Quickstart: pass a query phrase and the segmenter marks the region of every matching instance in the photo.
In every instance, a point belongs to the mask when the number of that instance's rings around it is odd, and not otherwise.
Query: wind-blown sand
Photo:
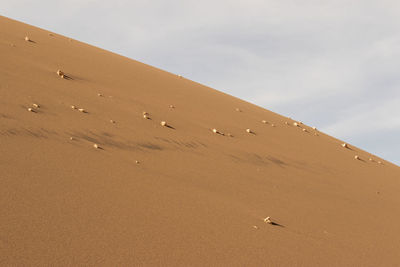
[[[342,147],[343,142],[295,121],[184,78],[74,40],[0,16],[0,266],[400,266],[400,167],[350,145]],[[64,71],[64,78],[57,74],[57,70]]]

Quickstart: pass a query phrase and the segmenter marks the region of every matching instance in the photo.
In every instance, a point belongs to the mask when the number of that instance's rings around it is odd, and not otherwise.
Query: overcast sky
[[[370,0],[306,0],[302,1],[276,0],[217,1],[167,0],[69,0],[65,1],[47,0],[0,0],[0,14],[18,20],[62,34],[183,76],[310,125],[317,126],[320,130],[400,165],[400,1]]]

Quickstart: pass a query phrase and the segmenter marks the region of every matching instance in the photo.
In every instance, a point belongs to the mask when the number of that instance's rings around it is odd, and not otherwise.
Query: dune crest
[[[349,266],[395,266],[399,264],[400,231],[398,224],[400,217],[400,167],[306,125],[184,78],[110,52],[0,16],[0,253],[0,265],[9,266]]]

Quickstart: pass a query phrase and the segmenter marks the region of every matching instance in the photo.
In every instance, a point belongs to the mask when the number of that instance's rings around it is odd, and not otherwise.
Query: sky
[[[399,165],[400,159],[400,1],[370,0],[306,0],[302,1],[288,0],[224,0],[218,1],[164,0],[70,0],[66,1],[50,0],[0,0],[0,14],[39,27],[91,44],[185,77],[302,122]]]

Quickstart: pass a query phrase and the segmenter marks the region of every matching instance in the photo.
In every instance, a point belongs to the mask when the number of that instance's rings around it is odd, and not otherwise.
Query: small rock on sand
[[[263,219],[264,222],[270,224],[272,224],[272,219],[271,221],[270,217],[267,217]]]

